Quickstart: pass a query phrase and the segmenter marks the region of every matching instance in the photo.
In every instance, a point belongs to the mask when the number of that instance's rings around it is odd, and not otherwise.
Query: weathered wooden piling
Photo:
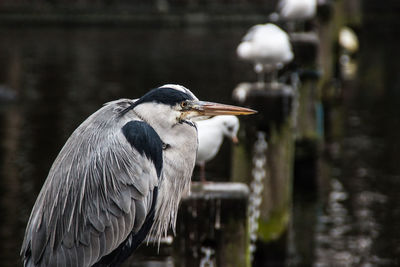
[[[295,56],[294,61],[296,65],[302,68],[315,68],[316,64],[316,60],[318,56],[318,52],[319,40],[317,33],[313,32],[303,32],[299,33],[289,33],[291,43],[293,48],[293,51]]]
[[[292,121],[290,116],[292,109],[293,91],[291,87],[283,84],[275,85],[263,85],[247,83],[238,86],[234,92],[234,96],[241,92],[245,96],[240,102],[257,110],[259,113],[251,118],[244,118],[241,125],[246,137],[244,142],[239,146],[234,149],[233,165],[233,180],[243,182],[250,184],[254,178],[253,177],[254,162],[258,159],[253,159],[254,145],[260,132],[264,133],[269,148],[265,150],[266,163],[265,166],[265,177],[262,181],[261,192],[261,203],[259,207],[259,212],[257,236],[258,241],[265,244],[278,240],[283,237],[288,225],[291,209],[291,198],[293,163],[293,157],[294,141],[292,127]],[[263,255],[268,257],[269,251],[263,251]],[[264,246],[257,245],[257,250]]]
[[[305,192],[315,192],[317,184],[318,164],[318,159],[323,141],[324,129],[323,108],[321,102],[319,88],[317,83],[317,79],[302,78],[301,86],[298,89],[298,97],[297,124],[295,130],[295,171],[294,176],[295,186],[303,188]]]
[[[295,132],[295,157],[294,180],[296,188],[301,187],[306,188],[307,192],[315,192],[317,177],[317,164],[319,149],[323,136],[323,111],[321,101],[321,94],[319,84],[319,79],[321,75],[319,68],[319,38],[317,32],[303,32],[301,33],[291,33],[290,37],[295,56],[294,63],[298,68],[297,73],[299,83],[293,85],[295,92],[295,107],[296,109],[294,130]]]
[[[177,261],[177,266],[208,266],[231,267],[241,267],[250,266],[248,233],[247,228],[247,220],[248,188],[245,184],[239,183],[208,183],[204,184],[197,182],[193,182],[191,195],[183,200],[178,214],[177,233],[174,243],[174,249]]]

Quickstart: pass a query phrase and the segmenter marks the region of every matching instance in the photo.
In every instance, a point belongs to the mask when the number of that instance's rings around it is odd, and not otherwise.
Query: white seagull
[[[352,54],[358,51],[359,45],[358,37],[352,29],[348,27],[342,27],[339,32],[339,44],[343,49],[346,53]]]
[[[237,53],[238,57],[244,60],[250,61],[254,63],[255,72],[258,74],[258,79],[259,83],[264,84],[264,74],[272,74],[272,82],[276,82],[277,76],[277,71],[292,60],[294,56],[292,50],[288,34],[280,28],[274,24],[268,23],[266,24],[259,24],[252,27],[250,29],[244,37],[242,41],[237,48]]]
[[[311,19],[316,16],[317,10],[317,0],[280,0],[277,7],[277,12],[272,13],[269,17],[271,21],[275,22],[279,21],[283,21],[287,22],[288,31],[293,32],[295,29],[295,23],[302,23],[304,29],[304,22]]]
[[[281,0],[278,5],[279,12],[281,17],[286,20],[291,21],[302,21],[310,19],[314,17],[316,13],[317,5],[317,0]]]
[[[200,168],[200,178],[202,182],[206,182],[205,175],[205,164],[216,156],[222,144],[224,137],[225,136],[231,139],[234,144],[238,143],[237,133],[239,128],[239,121],[237,117],[232,115],[226,115],[222,116],[216,116],[210,119],[200,121],[196,121],[197,128],[198,132],[198,149],[197,154],[196,163]]]

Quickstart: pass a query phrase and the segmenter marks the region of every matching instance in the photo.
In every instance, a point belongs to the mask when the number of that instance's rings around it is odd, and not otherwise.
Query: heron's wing
[[[90,266],[97,262],[104,256],[118,249],[135,247],[144,239],[152,223],[159,179],[161,174],[162,162],[162,141],[154,130],[147,124],[139,121],[126,123],[123,128],[115,129],[102,119],[102,110],[108,108],[104,107],[86,120],[71,136],[53,164],[48,177],[38,197],[29,220],[21,253],[27,266]]]

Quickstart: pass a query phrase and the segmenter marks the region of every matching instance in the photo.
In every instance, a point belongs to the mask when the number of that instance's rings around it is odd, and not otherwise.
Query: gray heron
[[[237,133],[239,129],[239,121],[237,117],[232,115],[226,115],[224,116],[216,116],[210,119],[198,121],[196,123],[198,131],[198,150],[196,159],[196,163],[200,168],[200,178],[202,182],[206,182],[205,173],[205,164],[216,156],[219,151],[223,141],[224,137],[231,139],[234,144],[238,143]]]
[[[167,233],[168,228],[175,228],[178,206],[182,196],[189,193],[191,176],[193,171],[198,143],[196,125],[191,121],[197,117],[229,114],[240,115],[251,114],[256,111],[246,108],[200,101],[185,87],[177,85],[166,85],[150,91],[137,100],[123,99],[109,102],[89,117],[72,133],[55,160],[34,205],[27,226],[21,252],[25,266],[119,266],[150,234],[158,240]]]
[[[244,60],[250,61],[254,63],[254,69],[258,76],[258,82],[263,85],[264,84],[265,74],[272,74],[272,82],[276,83],[277,75],[277,71],[292,60],[294,56],[292,50],[288,34],[276,25],[271,23],[259,24],[252,27],[249,30],[243,38],[242,42],[237,46],[237,53],[238,57]]]

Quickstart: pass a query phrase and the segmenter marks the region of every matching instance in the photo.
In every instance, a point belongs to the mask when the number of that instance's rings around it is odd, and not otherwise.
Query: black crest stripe
[[[193,100],[193,97],[186,93],[172,88],[163,87],[161,88],[157,88],[150,91],[143,96],[137,101],[133,104],[133,107],[138,105],[142,103],[151,102],[153,102],[165,104],[173,106],[176,104],[186,100]]]
[[[144,155],[153,162],[157,172],[159,178],[161,173],[163,162],[163,143],[159,136],[153,128],[146,123],[142,121],[130,121],[123,126],[122,131],[127,140],[142,156]]]

